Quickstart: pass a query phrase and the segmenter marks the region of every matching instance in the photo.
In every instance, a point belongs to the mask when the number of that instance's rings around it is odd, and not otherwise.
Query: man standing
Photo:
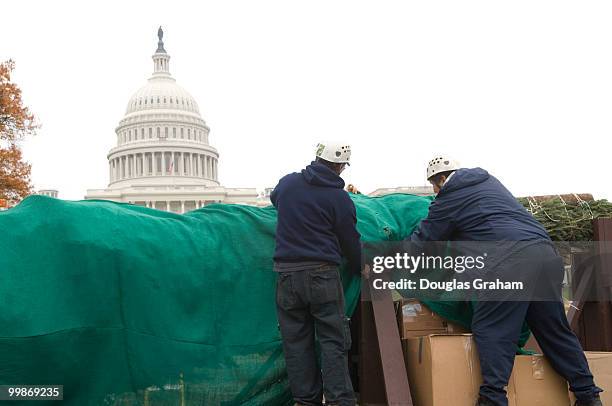
[[[545,230],[497,179],[481,168],[465,169],[448,157],[438,157],[430,161],[427,170],[427,179],[432,185],[437,196],[430,206],[427,218],[422,221],[410,237],[412,242],[433,241],[483,241],[503,243],[505,247],[517,247],[514,252],[504,252],[505,258],[502,265],[496,266],[495,274],[508,278],[521,273],[535,283],[531,286],[545,295],[547,300],[533,301],[528,298],[509,300],[481,300],[475,306],[472,324],[472,330],[479,354],[483,381],[477,406],[507,406],[505,387],[509,380],[522,324],[526,321],[547,358],[555,370],[567,380],[577,399],[576,406],[602,406],[599,397],[600,388],[596,387],[579,342],[569,326],[563,305],[560,300],[563,277],[563,263]]]
[[[315,160],[299,173],[292,173],[282,178],[271,195],[271,200],[278,213],[274,270],[278,273],[276,293],[277,311],[291,392],[297,405],[320,406],[324,394],[327,405],[350,406],[356,405],[348,368],[347,354],[351,344],[349,319],[345,317],[343,288],[339,272],[342,255],[347,259],[349,269],[357,275],[361,270],[361,252],[360,235],[356,229],[356,209],[347,192],[343,190],[344,182],[339,176],[349,163],[351,152],[350,146],[345,144],[327,143],[318,145]],[[315,349],[315,336],[320,343],[321,363],[319,366]]]

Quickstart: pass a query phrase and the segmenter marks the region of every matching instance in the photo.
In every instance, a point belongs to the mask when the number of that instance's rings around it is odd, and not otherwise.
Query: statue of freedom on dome
[[[158,30],[158,37],[159,39],[158,44],[158,48],[156,52],[161,52],[165,53],[166,52],[164,48],[163,39],[163,31],[161,25]]]

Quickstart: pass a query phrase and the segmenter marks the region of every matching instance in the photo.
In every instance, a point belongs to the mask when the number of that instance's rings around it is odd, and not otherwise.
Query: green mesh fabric
[[[271,271],[276,213],[273,207],[260,208],[238,205],[216,204],[182,215],[108,201],[66,201],[40,196],[30,196],[16,207],[0,214],[0,384],[64,384],[64,405],[291,405],[275,309],[275,274]],[[397,240],[407,236],[427,213],[431,198],[397,194],[378,198],[353,195],[358,215],[358,228],[365,241]],[[359,302],[360,279],[343,272],[347,314],[351,314]],[[457,305],[448,311],[428,303],[436,312],[469,322],[470,312],[463,314]]]

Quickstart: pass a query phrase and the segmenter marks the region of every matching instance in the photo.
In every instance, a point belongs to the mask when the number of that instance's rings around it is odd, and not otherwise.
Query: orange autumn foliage
[[[0,202],[12,205],[18,202],[32,192],[32,186],[30,182],[31,165],[22,160],[22,154],[17,142],[21,140],[28,135],[33,135],[38,126],[33,115],[22,102],[21,91],[17,85],[11,82],[11,73],[14,68],[14,62],[10,60],[0,64]]]
[[[6,148],[0,148],[0,200],[5,200],[10,207],[18,202],[28,195],[32,193],[32,188],[30,184],[30,177],[31,165],[26,162],[22,161],[22,155],[21,150],[14,144]]]

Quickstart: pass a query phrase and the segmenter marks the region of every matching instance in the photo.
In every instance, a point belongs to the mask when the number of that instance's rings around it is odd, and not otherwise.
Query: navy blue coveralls
[[[439,241],[535,241],[507,260],[501,272],[511,272],[526,265],[526,258],[540,258],[547,275],[544,281],[560,294],[563,277],[562,263],[545,230],[541,225],[496,178],[481,168],[458,169],[443,186],[430,206],[428,215],[409,238],[412,242]],[[479,394],[500,406],[507,406],[505,387],[509,380],[522,324],[526,321],[546,356],[555,370],[569,382],[570,388],[581,402],[592,400],[600,390],[595,384],[579,342],[571,330],[561,301],[485,301],[476,304],[472,324],[472,331],[479,353],[483,382]]]
[[[309,406],[321,406],[324,393],[327,405],[355,406],[355,398],[349,374],[347,358],[351,343],[348,320],[345,316],[343,288],[339,272],[339,266],[344,255],[352,272],[359,274],[361,269],[361,250],[360,235],[356,229],[356,214],[355,207],[347,192],[343,190],[344,182],[338,175],[324,164],[314,162],[299,173],[292,173],[282,178],[271,195],[271,200],[278,212],[274,271],[278,272],[276,295],[277,314],[282,337],[289,383],[294,400],[299,404]],[[315,349],[315,336],[320,344],[321,361],[319,366]]]

